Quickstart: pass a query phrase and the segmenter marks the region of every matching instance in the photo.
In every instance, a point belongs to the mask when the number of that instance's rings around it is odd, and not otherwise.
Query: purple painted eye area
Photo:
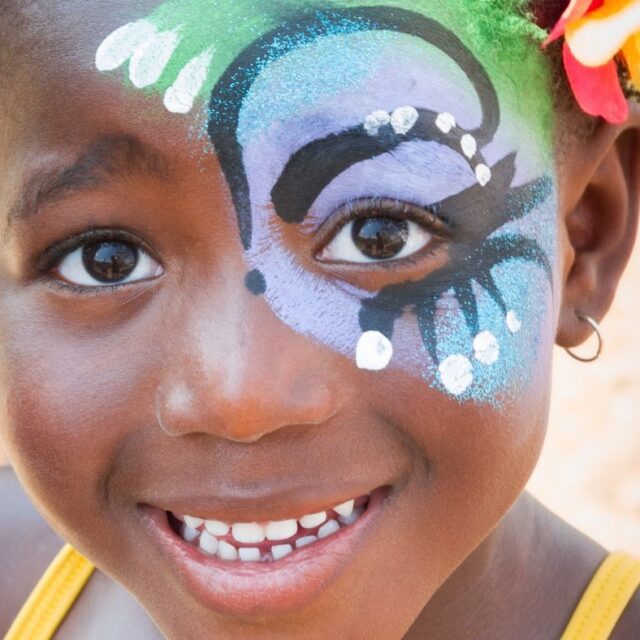
[[[112,241],[97,243],[85,246],[82,251],[82,261],[87,272],[98,282],[112,284],[125,280],[134,272],[139,260],[139,253],[138,248],[129,243]]]

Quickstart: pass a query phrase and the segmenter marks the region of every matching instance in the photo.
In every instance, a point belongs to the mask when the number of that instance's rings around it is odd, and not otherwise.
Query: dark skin
[[[3,439],[28,499],[10,470],[0,474],[0,502],[8,515],[0,526],[0,559],[5,570],[0,591],[0,630],[6,630],[28,593],[61,544],[61,536],[103,567],[92,579],[58,633],[59,638],[124,636],[143,638],[162,637],[136,601],[140,601],[168,638],[325,638],[337,620],[345,638],[496,639],[558,638],[606,551],[558,519],[522,491],[538,458],[546,428],[553,333],[559,346],[576,346],[589,338],[590,328],[576,318],[578,311],[601,320],[609,308],[635,239],[640,179],[637,108],[623,129],[600,124],[590,137],[565,140],[559,165],[558,260],[555,288],[560,292],[533,389],[505,408],[456,403],[400,371],[366,372],[279,322],[265,301],[243,287],[246,268],[228,190],[214,154],[195,153],[186,123],[168,116],[157,103],[96,75],[89,65],[96,47],[95,24],[128,20],[118,3],[90,10],[78,21],[78,7],[69,2],[50,14],[44,33],[35,22],[28,32],[33,51],[56,50],[56,55],[38,59],[38,81],[19,84],[0,132],[0,172],[4,177],[0,205],[5,221],[25,178],[52,160],[43,149],[67,160],[104,136],[134,136],[158,155],[154,162],[129,162],[127,169],[80,193],[62,193],[42,206],[39,215],[13,225],[0,260]],[[304,610],[276,617],[225,618],[194,603],[144,543],[134,505],[178,489],[216,496],[216,510],[234,517],[235,501],[257,495],[269,496],[269,517],[288,517],[289,504],[312,505],[328,496],[365,493],[383,484],[394,488],[376,534],[346,572]],[[43,285],[26,266],[26,257],[56,238],[97,224],[142,231],[167,268],[162,279],[103,295],[77,297]],[[177,376],[187,381],[197,400],[189,413],[171,414],[161,426],[153,410],[155,394]],[[637,594],[616,629],[613,640],[631,639],[640,624],[640,598]],[[204,322],[210,338],[205,355],[217,365],[205,368],[199,333]],[[425,427],[421,415],[439,416]],[[276,357],[289,366],[273,368]],[[212,225],[211,204],[219,214]]]

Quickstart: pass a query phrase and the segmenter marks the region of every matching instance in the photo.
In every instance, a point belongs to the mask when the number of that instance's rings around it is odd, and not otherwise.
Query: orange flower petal
[[[629,38],[640,30],[640,0],[608,0],[600,9],[591,12],[580,20],[573,21],[566,26],[565,37],[575,57],[585,66],[594,67],[602,66],[611,60],[623,47]]]
[[[566,42],[563,53],[565,68],[576,99],[580,106],[587,114],[601,117],[610,122],[616,124],[624,123],[629,114],[628,105],[619,81],[616,64],[612,61],[600,67],[587,67],[583,65],[575,58]]]
[[[552,30],[543,44],[544,48],[564,35],[566,26],[571,22],[581,18],[590,11],[600,8],[605,0],[571,0],[569,5],[558,22]]]
[[[640,36],[635,35],[628,40],[623,49],[623,55],[625,59],[632,83],[638,88],[640,88]]]

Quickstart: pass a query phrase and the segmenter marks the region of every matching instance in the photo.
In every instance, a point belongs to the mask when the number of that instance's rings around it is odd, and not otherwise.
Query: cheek
[[[531,258],[510,258],[510,239],[516,235],[535,241],[553,266],[555,262],[555,197],[550,197],[524,220],[504,225],[492,238],[506,238],[503,249],[495,253],[485,271],[473,264],[462,273],[451,270],[447,285],[434,288],[428,278],[418,291],[417,302],[405,305],[348,284],[318,269],[310,270],[308,256],[297,255],[278,232],[279,220],[267,207],[254,216],[254,244],[247,254],[247,263],[264,276],[266,299],[279,319],[299,333],[318,341],[351,360],[355,366],[374,369],[392,368],[411,375],[427,385],[462,402],[471,401],[501,405],[509,399],[518,397],[543,377],[553,342],[553,293],[549,274]],[[470,308],[475,318],[473,323],[468,322]]]
[[[369,382],[374,413],[403,436],[401,441],[407,443],[412,456],[415,482],[412,486],[412,518],[401,526],[412,546],[408,553],[415,566],[430,566],[432,575],[449,576],[459,564],[461,559],[468,556],[497,524],[521,493],[538,458],[544,437],[548,402],[547,386],[543,384],[534,386],[514,401],[506,399],[499,409],[490,404],[463,403],[427,387],[420,380],[397,371],[390,370],[372,378]]]
[[[73,540],[78,533],[104,523],[107,479],[123,443],[134,428],[145,426],[143,411],[147,376],[136,368],[129,342],[73,337],[41,318],[30,314],[31,321],[3,343],[3,393],[6,410],[2,425],[3,437],[10,458],[27,491],[57,529]],[[145,346],[138,335],[138,348],[144,350]]]
[[[477,280],[472,280],[468,300],[458,291],[445,293],[440,300],[434,325],[437,362],[430,361],[427,366],[439,389],[462,400],[472,400],[500,405],[508,398],[514,399],[527,391],[538,377],[536,372],[548,358],[553,341],[552,298],[548,276],[537,266],[518,261],[510,261],[491,270],[491,275],[501,299],[501,303]],[[477,328],[471,331],[465,317],[464,306],[470,302],[477,307]]]

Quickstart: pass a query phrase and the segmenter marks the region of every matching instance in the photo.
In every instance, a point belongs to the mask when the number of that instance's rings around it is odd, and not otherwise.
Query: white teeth
[[[229,544],[224,541],[220,541],[219,546],[218,552],[218,556],[223,560],[230,561],[238,559],[238,550],[233,545]]]
[[[305,528],[310,529],[314,528],[324,523],[327,517],[326,512],[323,511],[319,513],[307,515],[299,519],[300,525]]]
[[[232,534],[234,539],[239,542],[247,544],[254,544],[263,542],[265,539],[265,531],[263,527],[256,523],[237,523],[232,525]]]
[[[260,548],[238,548],[239,556],[241,561],[248,562],[259,562],[261,558]]]
[[[196,540],[201,533],[197,530],[184,524],[182,528],[182,536],[184,540],[188,542],[192,542]]]
[[[331,535],[340,530],[340,526],[336,520],[329,520],[319,529],[318,534],[318,538],[321,539],[325,538]]]
[[[292,545],[288,544],[282,545],[276,545],[271,548],[271,553],[275,561],[286,556],[292,553],[293,549]]]
[[[355,509],[352,513],[347,516],[340,516],[338,519],[341,523],[347,525],[351,525],[355,523],[361,516],[364,512],[364,508],[360,507],[362,508]]]
[[[207,520],[205,523],[205,528],[213,535],[221,537],[227,534],[230,529],[230,525],[224,522],[215,520]]]
[[[284,521],[280,521],[270,522],[266,525],[265,530],[266,538],[271,541],[285,540],[297,534],[298,524],[296,520],[286,520]]]
[[[209,556],[215,555],[223,561],[262,562],[275,561],[285,557],[295,551],[337,533],[342,527],[354,524],[366,510],[366,505],[355,508],[355,498],[339,504],[330,510],[306,515],[297,520],[293,519],[269,522],[262,524],[255,522],[230,524],[219,520],[206,520],[192,516],[183,516],[180,525],[181,538],[199,548],[202,553]],[[263,552],[258,546],[267,539],[275,544]],[[220,539],[231,533],[234,540],[242,544],[237,546]],[[302,536],[295,541],[291,540],[297,534]],[[311,530],[317,529],[316,535],[311,535]]]
[[[199,544],[201,550],[206,553],[210,555],[214,555],[218,552],[219,546],[218,539],[206,531],[203,531],[200,537]]]
[[[184,521],[186,525],[193,529],[197,529],[204,523],[203,519],[193,517],[184,515]]]
[[[307,536],[299,539],[295,541],[296,547],[297,549],[304,547],[317,541],[319,539],[315,536],[311,535],[312,536]]]
[[[347,517],[353,512],[355,500],[352,499],[340,505],[336,506],[333,510],[341,516]]]

